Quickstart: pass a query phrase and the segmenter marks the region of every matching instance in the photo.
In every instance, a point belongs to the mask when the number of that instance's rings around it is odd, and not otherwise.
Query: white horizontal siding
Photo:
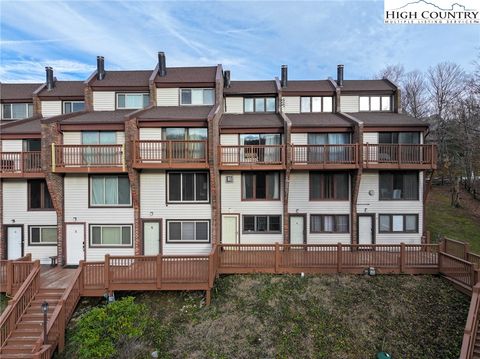
[[[133,247],[127,248],[90,248],[87,244],[86,249],[86,261],[104,261],[106,253],[107,254],[118,256],[133,256],[135,253]],[[87,233],[86,239],[90,235]],[[88,226],[85,230],[88,232]]]
[[[288,113],[300,113],[300,97],[298,96],[287,96],[282,98],[283,112]]]
[[[223,145],[230,145],[234,146],[239,144],[239,136],[236,134],[221,134],[220,137],[220,144]]]
[[[41,112],[43,117],[48,117],[57,116],[62,114],[62,101],[41,101]]]
[[[308,143],[308,133],[292,133],[291,136],[291,143],[297,145],[307,145]]]
[[[57,254],[57,246],[28,246],[29,232],[29,226],[33,225],[56,226],[56,213],[54,210],[50,211],[28,211],[28,188],[27,181],[23,180],[3,180],[3,225],[17,225],[23,227],[24,253],[31,253],[34,260],[40,259],[41,263],[46,264],[50,262],[49,257]]]
[[[240,243],[265,244],[283,243],[283,225],[282,228],[282,233],[276,234],[246,234],[242,233],[243,225],[243,215],[281,215],[283,220],[283,205],[281,200],[273,201],[241,201],[241,176],[240,172],[228,172],[230,173],[221,175],[221,210],[223,214],[233,213],[240,214]],[[226,183],[226,175],[233,176],[233,182]],[[283,180],[281,175],[281,186],[280,190],[281,198],[283,198],[282,194]]]
[[[121,145],[125,144],[125,133],[122,131],[117,131],[116,134],[116,143],[119,144],[123,144]]]
[[[205,204],[167,204],[166,201],[167,174],[163,171],[145,171],[140,174],[140,200],[141,216],[144,220],[153,219],[162,219],[162,242],[163,254],[168,255],[185,255],[189,254],[196,255],[209,253],[211,249],[211,243],[202,243],[198,244],[186,243],[166,243],[167,227],[166,220],[181,219],[211,219],[211,206],[209,203]],[[210,222],[210,232],[212,231]]]
[[[23,148],[23,141],[21,140],[2,140],[2,151],[5,152],[22,152]]]
[[[162,140],[162,128],[140,128],[139,131],[139,139],[142,140]]]
[[[156,90],[156,94],[157,98],[156,97],[157,106],[179,106],[179,88],[157,88]]]
[[[65,131],[67,132],[63,132],[63,144],[68,145],[81,145],[82,143],[82,132],[80,131]],[[116,131],[116,144],[124,144],[125,142],[125,133],[122,131]]]
[[[378,144],[378,133],[376,132],[364,132],[363,137],[363,143],[376,144]]]
[[[377,171],[364,171],[362,175],[357,205],[357,209],[358,213],[374,213],[376,225],[376,244],[391,244],[403,242],[408,243],[420,243],[423,230],[422,221],[423,223],[423,171],[419,175],[419,201],[413,201],[400,200],[392,201],[379,201],[379,175]],[[419,218],[419,233],[395,233],[381,234],[378,230],[379,227],[378,214],[418,214]],[[373,195],[368,194],[372,189]]]
[[[340,103],[340,108],[341,112],[359,112],[359,96],[341,96]]]
[[[93,94],[93,105],[94,111],[114,111],[116,102],[115,96],[115,92],[111,91],[94,91]]]
[[[226,105],[225,110],[226,113],[235,113],[240,114],[244,112],[244,101],[243,97],[226,97],[225,100]]]

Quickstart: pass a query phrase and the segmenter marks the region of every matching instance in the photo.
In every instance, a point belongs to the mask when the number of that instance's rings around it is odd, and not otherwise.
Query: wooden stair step
[[[27,353],[22,353],[20,354],[2,354],[1,358],[4,359],[32,359],[33,355],[32,353],[26,354]]]
[[[43,330],[43,322],[24,322],[22,321],[18,323],[17,324],[15,331],[22,330],[40,331]]]
[[[35,346],[35,341],[30,344],[20,344],[22,345],[16,344],[11,344],[7,342],[7,345],[1,348],[1,353],[3,358],[3,354],[17,354],[26,353],[26,354],[30,353],[31,354],[33,349]]]
[[[12,338],[14,337],[9,337],[6,343],[8,344],[6,345],[28,345],[37,341],[38,337],[39,336],[34,336],[36,337],[18,337]]]

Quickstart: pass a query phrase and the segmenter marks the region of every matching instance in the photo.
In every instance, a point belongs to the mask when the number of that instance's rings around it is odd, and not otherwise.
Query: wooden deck
[[[70,268],[63,268],[59,266],[53,267],[46,265],[41,265],[40,286],[41,288],[62,289],[66,289],[71,282],[75,273],[76,269]]]

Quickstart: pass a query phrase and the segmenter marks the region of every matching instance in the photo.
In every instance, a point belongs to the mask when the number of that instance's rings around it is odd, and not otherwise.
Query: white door
[[[66,265],[78,265],[80,261],[85,258],[84,251],[85,232],[85,228],[84,224],[66,224]]]
[[[358,243],[367,245],[369,244],[373,244],[373,216],[367,215],[369,216],[358,216]]]
[[[238,227],[238,215],[222,215],[222,234],[221,243],[226,244],[238,244],[238,233],[239,235]]]
[[[151,255],[158,255],[160,252],[160,222],[144,222],[143,228],[144,248],[144,255],[148,256]]]
[[[305,225],[304,220],[305,220],[304,216],[292,215],[290,217],[290,243],[293,244],[304,244],[305,236]]]
[[[17,259],[22,257],[22,227],[7,227],[7,259]]]

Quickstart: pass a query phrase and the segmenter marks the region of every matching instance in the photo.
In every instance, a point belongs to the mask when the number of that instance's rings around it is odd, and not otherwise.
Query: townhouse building
[[[341,64],[337,69],[337,78],[324,80],[288,80],[288,67],[282,66],[280,78],[263,81],[233,81],[229,72],[220,65],[207,67],[167,67],[164,53],[159,53],[156,68],[144,71],[114,71],[106,69],[103,57],[97,57],[97,70],[85,81],[56,81],[51,68],[46,68],[45,84],[1,84],[2,114],[9,123],[1,125],[1,258],[15,258],[27,253],[47,264],[53,256],[63,265],[76,265],[81,260],[100,261],[105,255],[208,254],[215,243],[270,244],[276,243],[319,244],[421,243],[426,241],[424,207],[427,191],[426,180],[436,167],[435,146],[424,142],[428,127],[424,122],[401,113],[400,89],[388,80],[345,80]]]

